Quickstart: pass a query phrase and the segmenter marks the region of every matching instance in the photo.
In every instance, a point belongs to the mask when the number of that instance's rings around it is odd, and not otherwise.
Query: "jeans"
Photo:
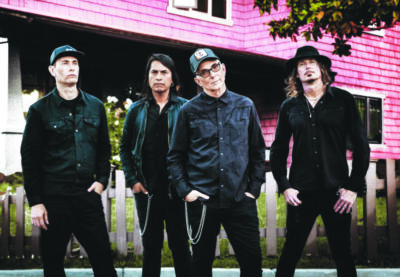
[[[193,276],[198,277],[212,277],[212,267],[215,256],[217,237],[219,235],[221,224],[224,228],[235,253],[238,262],[240,266],[240,277],[262,277],[262,260],[260,244],[259,222],[257,212],[256,200],[246,196],[238,203],[234,207],[220,209],[207,207],[204,225],[199,242],[196,244],[192,245],[193,253]],[[202,204],[198,200],[188,204],[189,214],[189,218],[192,228],[192,238],[196,235],[198,230],[202,211]]]
[[[73,233],[79,242],[85,249],[94,272],[94,276],[98,277],[102,276],[106,277],[117,276],[113,263],[111,252],[108,232],[106,226],[104,213],[100,195],[93,191],[83,195],[74,197],[52,196],[45,197],[44,204],[48,213],[49,225],[47,225],[48,230],[41,230],[41,241],[44,276],[54,277],[65,276],[64,265],[63,265],[66,252],[66,247]]]
[[[168,238],[168,245],[172,253],[174,263],[175,273],[177,277],[190,277],[192,261],[185,224],[184,209],[184,202],[180,199],[169,199],[168,195],[153,195],[151,202],[146,229],[142,237],[143,251],[143,256],[142,277],[159,277],[161,269],[161,259],[164,237],[164,220]],[[146,219],[148,196],[142,193],[134,193],[141,231],[144,228]]]
[[[351,254],[350,241],[351,213],[344,213],[342,214],[335,212],[333,208],[339,197],[336,190],[328,190],[324,191],[316,191],[300,192],[297,197],[303,202],[298,206],[287,205],[286,240],[277,267],[276,277],[290,277],[294,275],[296,265],[300,258],[303,250],[316,218],[320,215],[324,223],[329,244],[333,258],[336,263],[338,277],[353,277],[357,275]]]

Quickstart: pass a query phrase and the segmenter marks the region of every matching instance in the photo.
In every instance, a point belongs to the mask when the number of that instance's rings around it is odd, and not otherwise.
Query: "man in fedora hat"
[[[56,86],[53,91],[30,106],[27,116],[25,129],[21,147],[22,165],[24,178],[24,186],[31,211],[32,225],[41,228],[41,252],[44,272],[44,276],[65,276],[63,264],[67,245],[73,233],[87,252],[95,276],[117,276],[113,264],[109,240],[101,198],[101,193],[107,185],[110,172],[110,158],[111,152],[106,115],[103,103],[98,99],[77,88],[77,84],[79,76],[79,65],[85,54],[68,45],[55,48],[50,57],[49,73],[55,78]]]
[[[369,145],[355,100],[349,92],[331,86],[337,73],[331,72],[331,60],[327,57],[319,54],[318,50],[310,45],[298,48],[295,56],[287,61],[286,70],[288,74],[286,91],[287,97],[281,107],[274,141],[270,150],[270,159],[272,171],[280,191],[283,195],[287,204],[286,241],[278,263],[276,276],[293,276],[307,239],[318,215],[322,217],[326,231],[330,248],[337,267],[338,277],[349,277],[356,276],[356,270],[351,255],[350,240],[351,208],[358,194],[363,195],[365,191],[365,177],[369,164]],[[346,157],[346,141],[348,137],[353,144],[353,162],[350,177]],[[293,137],[292,161],[288,180],[286,167],[291,137]]]
[[[259,225],[256,202],[260,194],[261,186],[264,181],[265,144],[256,110],[252,101],[247,97],[228,91],[225,82],[226,67],[211,49],[202,48],[196,50],[190,58],[190,64],[195,82],[204,90],[184,105],[180,111],[172,138],[168,159],[170,178],[180,197],[186,201],[188,212],[186,220],[192,226],[193,274],[197,277],[211,277],[217,239],[222,224],[239,263],[242,277],[262,277]]]

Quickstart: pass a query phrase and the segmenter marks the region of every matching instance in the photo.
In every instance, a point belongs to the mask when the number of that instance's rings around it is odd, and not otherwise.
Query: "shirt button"
[[[77,133],[80,131],[77,129],[74,131]]]
[[[316,166],[318,169],[319,165],[319,164],[317,164]]]
[[[220,125],[222,125],[222,122],[219,122]]]
[[[315,154],[319,153],[317,152],[319,151],[315,151]]]
[[[220,140],[223,140],[223,137],[221,137]]]
[[[225,154],[221,153],[219,154],[222,156]]]
[[[315,123],[312,123],[312,126],[315,126]]]
[[[57,127],[55,124],[54,126],[55,130]]]
[[[82,165],[79,163],[76,165],[79,167]]]
[[[224,171],[223,167],[222,169],[221,167],[220,171]]]
[[[316,140],[316,137],[313,137],[314,140]]]
[[[225,187],[223,186],[225,185],[221,184],[221,188]]]
[[[69,113],[69,116],[72,116],[72,113]]]

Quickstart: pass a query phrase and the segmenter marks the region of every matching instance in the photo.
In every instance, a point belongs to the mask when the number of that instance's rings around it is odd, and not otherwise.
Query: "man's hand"
[[[133,193],[136,193],[134,194],[142,192],[145,194],[148,194],[147,190],[144,187],[140,182],[136,183],[132,188]]]
[[[293,206],[297,206],[299,205],[303,203],[298,199],[298,197],[297,196],[299,192],[298,190],[291,188],[287,189],[286,189],[283,194],[285,199],[286,203]]]
[[[37,226],[35,227],[43,228],[44,230],[48,230],[47,229],[46,223],[48,225],[49,223],[48,218],[48,214],[46,209],[44,205],[42,204],[38,204],[36,205],[31,207],[31,217],[32,225]]]
[[[338,191],[340,192],[340,196],[337,202],[335,203],[334,208],[335,212],[340,212],[341,215],[346,209],[346,213],[349,213],[351,210],[353,204],[357,197],[357,193],[352,191],[342,188]]]
[[[196,190],[192,190],[185,198],[185,199],[187,202],[191,202],[195,201],[200,197],[204,199],[209,199],[209,196],[206,195]]]
[[[91,192],[93,190],[97,193],[101,195],[103,191],[104,187],[102,184],[96,181],[97,182],[94,182],[88,190],[88,192]]]

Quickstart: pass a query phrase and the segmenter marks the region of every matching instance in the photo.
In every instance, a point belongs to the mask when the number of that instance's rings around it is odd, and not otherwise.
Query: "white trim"
[[[169,0],[169,4],[167,8],[167,12],[169,13],[178,15],[197,19],[214,23],[220,24],[222,25],[233,26],[232,15],[232,0],[226,0],[226,19],[221,18],[213,16],[212,17],[211,9],[210,9],[205,13],[193,10],[190,7],[189,10],[182,10],[174,7],[174,0]],[[208,0],[208,7],[212,7],[212,0]]]
[[[373,91],[365,91],[352,88],[346,88],[342,87],[342,89],[349,91],[351,94],[356,95],[370,97],[374,98],[378,98],[382,99],[382,100],[386,98],[386,94],[384,93],[380,93]],[[383,103],[382,104],[383,106]]]

